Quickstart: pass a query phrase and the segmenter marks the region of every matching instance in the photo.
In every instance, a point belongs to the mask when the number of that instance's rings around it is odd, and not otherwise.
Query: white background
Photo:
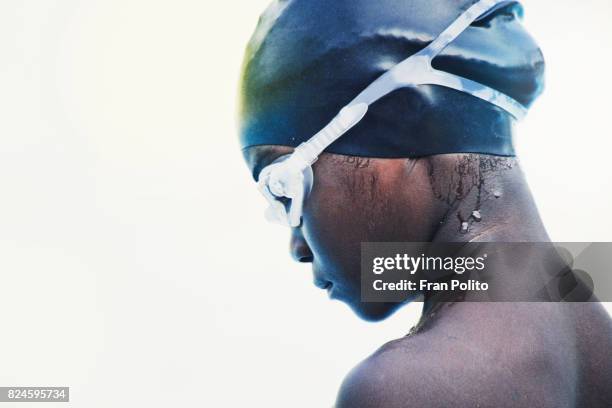
[[[0,386],[71,386],[71,407],[194,406],[219,407],[330,407],[344,373],[384,342],[407,333],[420,310],[410,306],[380,325],[361,322],[344,306],[327,300],[325,294],[312,286],[309,268],[292,264],[287,253],[287,232],[262,221],[263,204],[242,161],[236,137],[235,105],[242,52],[267,1],[149,0],[3,0],[0,4],[0,306]],[[524,166],[546,224],[555,241],[612,241],[609,103],[612,86],[611,26],[612,6],[609,0],[545,1],[526,0],[526,25],[542,45],[548,64],[548,89],[519,130],[518,144]]]

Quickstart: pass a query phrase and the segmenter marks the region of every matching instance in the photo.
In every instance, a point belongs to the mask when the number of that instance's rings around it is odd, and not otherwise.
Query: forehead
[[[281,156],[292,153],[295,149],[292,147],[286,146],[267,145],[263,146],[257,146],[249,147],[243,150],[243,156],[254,179],[257,180],[259,174],[261,170]]]

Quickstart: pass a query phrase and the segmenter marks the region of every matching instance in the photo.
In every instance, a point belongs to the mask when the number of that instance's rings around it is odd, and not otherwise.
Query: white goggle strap
[[[356,103],[365,103],[369,105],[398,88],[422,85],[438,85],[454,89],[484,100],[495,105],[508,112],[518,120],[522,120],[528,111],[524,106],[512,98],[494,89],[474,81],[449,73],[434,69],[431,65],[432,60],[474,22],[479,17],[514,1],[504,0],[482,0],[472,6],[439,35],[436,39],[425,48],[412,56],[399,63],[376,80],[354,99],[349,105]]]
[[[275,214],[285,213],[284,206],[271,194],[268,184],[270,173],[274,171],[277,177],[290,178],[292,174],[301,173],[312,165],[326,148],[361,121],[372,103],[399,88],[422,85],[438,85],[464,92],[498,106],[520,120],[526,115],[527,109],[517,101],[501,92],[474,81],[449,73],[434,69],[431,65],[432,60],[474,22],[480,17],[497,8],[515,2],[507,0],[481,0],[473,5],[461,15],[424,49],[399,63],[373,82],[345,107],[340,112],[332,121],[310,139],[298,146],[290,157],[279,166],[271,166],[263,170],[259,182],[259,189],[269,201]],[[292,197],[292,208],[295,201],[297,208],[291,210],[289,215],[283,222],[297,227],[300,222],[304,191],[297,197]]]
[[[510,114],[520,121],[527,115],[527,109],[521,103],[501,92],[480,83],[457,75],[438,70],[432,68],[430,73],[428,73],[428,80],[421,84],[438,85],[457,90],[471,95],[497,106]]]
[[[304,190],[305,186],[301,185],[301,188],[296,191],[295,197],[291,197],[291,202],[288,215],[287,213],[289,227],[298,227],[301,223],[302,212],[304,200]]]
[[[336,140],[358,123],[366,115],[368,108],[368,104],[364,103],[357,103],[344,107],[332,121],[306,142],[297,147],[292,155],[288,160],[288,164],[298,170],[302,171],[307,167],[313,164],[324,150]]]
[[[473,5],[460,16],[423,50],[399,63],[376,80],[363,91],[350,103],[324,128],[309,140],[297,147],[291,160],[294,167],[301,170],[312,164],[325,149],[360,121],[365,115],[369,106],[384,96],[400,88],[405,87],[423,85],[439,85],[460,91],[491,103],[508,112],[518,120],[523,119],[528,110],[517,101],[501,92],[479,83],[453,74],[433,69],[430,62],[475,21],[492,10],[514,2],[509,0],[482,0]]]
[[[433,58],[441,52],[473,23],[480,17],[486,14],[493,9],[515,2],[510,0],[481,0],[473,5],[461,15],[449,26],[431,43],[423,50],[417,54],[421,54],[425,53]]]
[[[300,179],[300,189],[296,192],[296,196],[292,198],[288,217],[289,225],[292,227],[298,227],[302,221],[303,207],[306,196],[311,193],[314,182],[314,178],[313,171],[311,166],[307,166],[300,174],[299,181]]]

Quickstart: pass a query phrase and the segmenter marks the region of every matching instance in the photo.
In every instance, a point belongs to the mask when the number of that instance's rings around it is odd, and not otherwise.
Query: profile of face
[[[365,303],[360,300],[360,255],[362,242],[428,242],[438,234],[442,220],[458,221],[457,230],[467,234],[470,214],[480,209],[482,181],[479,174],[490,167],[468,158],[451,158],[449,166],[432,167],[430,158],[467,152],[503,157],[514,155],[512,142],[513,124],[544,89],[544,61],[541,51],[520,22],[523,10],[519,3],[491,2],[424,1],[382,2],[359,1],[312,1],[274,2],[262,16],[245,54],[241,84],[240,139],[245,157],[256,180],[264,167],[294,150],[280,145],[305,143],[318,131],[321,136],[310,153],[324,151],[332,141],[337,152],[378,157],[428,157],[424,159],[377,159],[323,153],[314,165],[314,187],[305,200],[300,226],[292,229],[290,249],[295,260],[312,263],[315,285],[328,290],[332,297],[345,302],[364,319],[375,320],[384,318],[398,308],[399,304]],[[352,107],[368,104],[367,119],[340,138],[332,138],[360,115],[339,111],[349,101],[357,102]],[[408,63],[411,54],[425,50],[422,43],[432,41],[426,54],[432,58],[423,70],[422,55]],[[263,189],[269,201],[282,193],[283,184],[277,179],[273,185],[279,194]],[[397,75],[384,76],[385,71],[404,60]],[[332,121],[322,130],[332,111],[345,118]],[[455,216],[446,218],[450,206],[457,206]],[[301,191],[295,190],[285,197],[300,197]],[[296,210],[288,222],[298,224]],[[433,67],[436,77],[427,79]],[[455,41],[466,29],[469,33]],[[500,167],[494,158],[492,168]]]
[[[430,180],[430,169],[425,160],[413,159],[378,159],[347,156],[324,153],[313,166],[314,178],[313,186],[304,203],[302,223],[291,230],[290,251],[295,261],[312,264],[314,282],[317,287],[328,291],[330,297],[346,303],[361,318],[372,321],[384,319],[401,305],[396,303],[369,303],[361,301],[360,274],[360,255],[362,242],[421,242],[430,241],[445,211],[432,190]],[[244,150],[244,157],[256,180],[261,170],[280,157],[292,152],[294,148],[279,146],[255,146]]]

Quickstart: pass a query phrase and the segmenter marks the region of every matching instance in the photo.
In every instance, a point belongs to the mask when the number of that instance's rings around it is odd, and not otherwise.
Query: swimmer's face
[[[367,320],[382,320],[399,307],[398,303],[372,303],[360,302],[360,248],[362,242],[391,242],[408,241],[421,242],[430,240],[436,227],[435,202],[429,181],[428,168],[424,161],[403,159],[370,159],[328,154],[323,154],[313,166],[314,176],[314,186],[304,204],[302,224],[291,231],[290,250],[292,256],[296,261],[312,264],[315,285],[328,291],[331,297],[347,303],[358,315]],[[248,165],[256,179],[263,168],[281,156],[292,152],[294,148],[275,146],[259,146],[246,149],[244,155]]]

